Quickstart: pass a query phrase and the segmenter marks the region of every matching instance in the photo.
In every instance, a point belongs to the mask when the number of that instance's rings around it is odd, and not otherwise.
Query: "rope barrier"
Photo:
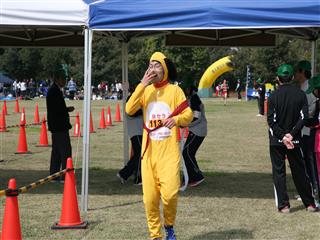
[[[39,180],[28,185],[21,187],[17,189],[9,189],[1,190],[0,193],[0,197],[5,195],[8,196],[16,196],[20,194],[28,192],[28,191],[37,187],[53,180],[58,177],[62,176],[63,175],[67,172],[72,171],[75,169],[73,168],[69,168],[62,170],[45,178]]]
[[[26,124],[22,125],[20,124],[8,126],[5,128],[13,128],[22,126],[29,127],[27,126],[32,126],[41,125],[41,123],[29,123],[31,124]]]

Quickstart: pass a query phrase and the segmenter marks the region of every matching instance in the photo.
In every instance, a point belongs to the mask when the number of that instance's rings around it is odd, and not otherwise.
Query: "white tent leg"
[[[125,166],[129,159],[129,148],[128,137],[127,124],[127,120],[125,116],[125,109],[126,101],[128,94],[128,89],[129,85],[128,80],[128,42],[123,42],[121,43],[122,47],[122,76],[123,96],[122,102],[123,116],[123,156],[124,164]]]
[[[312,76],[314,76],[315,75],[317,71],[316,71],[317,55],[316,56],[317,48],[317,40],[313,40],[315,41],[312,41],[312,53],[311,60],[312,72]]]
[[[90,111],[91,89],[91,65],[92,43],[92,34],[93,34],[92,30],[85,29],[85,46],[84,53],[85,57],[84,72],[84,99],[83,106],[84,108],[83,113],[84,117],[83,138],[83,150],[82,173],[82,177],[81,200],[81,211],[87,212],[88,208],[88,191],[89,175],[88,177],[89,169],[89,161],[90,139],[89,127],[90,121]]]

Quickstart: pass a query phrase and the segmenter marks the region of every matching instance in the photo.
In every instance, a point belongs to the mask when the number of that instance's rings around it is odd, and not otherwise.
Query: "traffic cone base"
[[[15,154],[32,154],[32,152],[28,151],[24,152],[15,152]]]
[[[86,229],[88,225],[88,221],[85,221],[81,222],[81,223],[77,225],[71,226],[65,225],[67,226],[62,225],[57,222],[51,227],[51,229],[56,230],[71,229]]]

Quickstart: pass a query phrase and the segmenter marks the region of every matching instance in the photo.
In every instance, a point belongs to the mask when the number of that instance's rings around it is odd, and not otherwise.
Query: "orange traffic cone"
[[[46,124],[46,120],[45,115],[42,120],[41,131],[40,136],[40,140],[38,145],[36,146],[39,147],[49,147],[48,142],[47,129]]]
[[[19,105],[19,101],[17,97],[15,107],[15,113],[19,113],[20,112]]]
[[[116,122],[121,122],[121,121],[120,106],[118,102],[116,106],[115,123]]]
[[[186,127],[184,133],[184,138],[187,138],[189,134],[189,130],[188,127]]]
[[[6,199],[2,228],[1,239],[4,240],[10,240],[12,239],[17,240],[22,239],[21,232],[18,203],[18,199],[17,195],[12,194],[12,196],[7,196]],[[10,178],[8,185],[8,189],[12,190],[16,189],[16,181],[13,177],[11,180]]]
[[[26,125],[26,118],[25,109],[23,106],[20,120],[20,125]]]
[[[90,110],[90,133],[95,133],[93,123],[92,114]]]
[[[80,121],[79,112],[77,112],[75,121],[74,130],[74,136],[72,137],[81,137],[80,125]]]
[[[5,115],[7,115],[3,112],[5,111],[3,108],[2,113],[0,120],[0,132],[7,132],[6,125],[6,120]]]
[[[101,113],[100,124],[98,129],[105,129],[106,127],[105,121],[105,117],[104,108],[102,108]]]
[[[87,227],[88,222],[86,221],[81,221],[80,216],[78,205],[77,197],[75,180],[74,171],[68,171],[65,176],[64,191],[62,203],[62,212],[60,217],[60,221],[53,226],[52,225],[52,229],[82,229]],[[66,167],[69,168],[73,168],[72,159],[68,157]]]
[[[106,119],[106,126],[112,126],[112,120],[110,106],[108,106],[108,109]]]
[[[3,108],[5,112],[5,115],[9,115],[8,114],[7,108],[6,101],[5,99],[4,102]]]
[[[36,105],[34,115],[34,124],[40,124],[39,114],[38,105],[37,103]]]
[[[16,154],[27,154],[32,153],[28,151],[27,144],[26,133],[25,128],[26,120],[25,116],[25,112],[24,107],[22,110],[20,122],[20,130],[19,141],[17,150]]]

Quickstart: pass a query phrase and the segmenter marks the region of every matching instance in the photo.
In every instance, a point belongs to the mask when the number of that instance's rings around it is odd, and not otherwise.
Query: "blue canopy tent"
[[[315,49],[320,30],[320,2],[316,0],[272,0],[260,2],[253,0],[236,1],[232,0],[166,0],[160,1],[138,0],[133,1],[115,0],[102,0],[90,5],[89,10],[89,29],[85,37],[85,66],[86,70],[85,87],[85,113],[83,159],[83,170],[86,169],[86,173],[83,172],[82,185],[82,198],[81,209],[87,211],[88,176],[89,158],[89,125],[91,73],[91,53],[93,32],[117,38],[122,42],[122,79],[124,85],[128,83],[128,43],[133,38],[162,34],[166,36],[166,44],[184,46],[275,46],[276,35],[281,34],[312,41],[312,66],[315,73]],[[128,142],[126,129],[124,126],[124,150],[123,155],[124,159],[128,159]],[[127,90],[124,90],[124,100],[127,95]]]
[[[85,74],[84,129],[83,148],[81,209],[87,211],[89,152],[89,128],[91,85],[91,53],[93,32],[117,38],[122,42],[122,68],[123,82],[128,83],[128,62],[127,53],[128,42],[133,38],[161,34],[166,36],[167,45],[198,46],[271,46],[275,44],[276,35],[281,34],[312,41],[313,48],[312,63],[315,72],[315,43],[319,36],[320,26],[320,2],[316,0],[272,0],[261,2],[253,0],[165,0],[161,1],[139,0],[132,1],[116,0],[56,0],[36,1],[3,0],[0,6],[0,46],[13,47],[79,46],[84,47],[85,55]],[[124,128],[124,159],[128,159],[128,145],[126,128]],[[124,90],[124,100],[128,92]],[[85,33],[83,38],[83,29]]]
[[[13,80],[7,76],[0,72],[0,83],[7,84],[11,84],[15,81]]]

